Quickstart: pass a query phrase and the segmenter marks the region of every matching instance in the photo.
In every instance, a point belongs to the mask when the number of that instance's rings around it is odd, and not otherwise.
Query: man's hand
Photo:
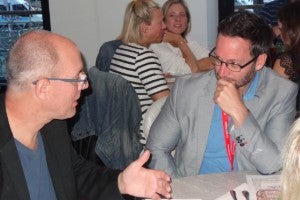
[[[143,168],[143,165],[146,163],[150,156],[150,152],[147,150],[141,157],[132,163],[119,175],[118,179],[118,183],[119,189],[122,194],[129,194],[134,196],[155,199],[161,199],[161,195],[167,198],[171,198],[171,188],[170,183],[171,179],[166,173],[162,171]]]
[[[246,118],[248,114],[248,110],[245,106],[243,102],[243,95],[244,91],[240,91],[234,84],[228,81],[220,79],[221,80],[218,80],[216,89],[214,95],[214,101],[218,104],[222,111],[226,113],[233,119],[233,123],[237,126],[239,126],[243,123]]]

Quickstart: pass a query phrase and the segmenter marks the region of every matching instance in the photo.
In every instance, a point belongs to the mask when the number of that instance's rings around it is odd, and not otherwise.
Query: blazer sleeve
[[[77,189],[78,187],[79,196],[88,199],[123,199],[119,191],[117,183],[118,176],[120,171],[115,170],[111,170],[105,167],[100,167],[94,163],[86,160],[80,156],[72,149],[73,166],[76,183]]]
[[[83,157],[77,154],[73,147],[69,136],[67,132],[66,124],[64,120],[55,120],[44,126],[44,127],[41,131],[43,138],[49,171],[52,178],[53,185],[58,199],[74,199],[76,196],[87,200],[94,199],[123,199],[118,188],[117,181],[120,171],[115,171],[105,168],[103,168],[93,162],[85,160]]]
[[[172,177],[180,177],[173,155],[172,157],[172,152],[175,148],[180,138],[180,133],[181,129],[175,113],[175,103],[177,91],[177,84],[176,82],[174,86],[173,86],[171,95],[168,97],[159,114],[154,121],[150,129],[149,135],[147,139],[146,148],[150,150],[152,156],[149,165],[150,168],[157,169],[165,171]]]
[[[295,106],[297,91],[297,86],[289,84],[278,92],[270,91],[277,94],[269,99],[271,101],[263,103],[262,107],[250,108],[249,114],[245,122],[240,127],[236,128],[233,125],[230,132],[234,135],[234,138],[241,136],[244,140],[246,144],[243,146],[237,145],[237,152],[241,153],[240,157],[247,160],[255,167],[257,171],[263,174],[271,174],[280,170],[282,166],[282,150],[290,128],[295,119],[296,105]],[[247,168],[247,166],[241,166]]]

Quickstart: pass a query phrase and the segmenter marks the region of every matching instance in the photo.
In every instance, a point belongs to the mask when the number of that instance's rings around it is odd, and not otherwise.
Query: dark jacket
[[[101,169],[96,165],[83,159],[82,157],[77,155],[72,147],[67,131],[66,123],[62,120],[54,120],[48,124],[46,124],[40,132],[43,139],[47,162],[49,170],[50,176],[52,180],[57,199],[60,200],[74,200],[83,197],[83,199],[123,199],[119,192],[117,184],[118,171],[114,171]],[[20,199],[25,200],[29,200],[30,198],[25,178],[12,133],[9,125],[4,102],[4,96],[2,93],[0,96],[0,179],[0,199],[11,200],[16,200]]]
[[[140,153],[142,150],[142,145],[139,141],[141,136],[139,128],[142,117],[139,101],[134,89],[128,81],[118,75],[106,72],[99,71],[96,67],[92,67],[89,71],[90,94],[83,94],[82,97],[83,102],[80,103],[79,110],[76,115],[71,130],[73,141],[79,140],[92,135],[96,135],[98,137],[95,145],[95,151],[105,165],[110,168],[115,169],[125,169],[130,163],[138,158]]]
[[[116,50],[123,42],[119,40],[113,40],[111,41],[106,42],[100,47],[96,60],[96,65],[95,65],[100,71],[109,72],[111,61],[114,54]]]

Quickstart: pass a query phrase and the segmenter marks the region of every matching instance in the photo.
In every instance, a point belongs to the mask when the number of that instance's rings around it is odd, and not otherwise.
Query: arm
[[[210,70],[214,68],[214,66],[210,58],[208,57],[204,57],[206,58],[199,59],[197,62],[198,68],[199,66],[200,71],[206,71]]]
[[[268,120],[264,127],[251,112],[249,114],[245,121],[239,128],[233,129],[233,133],[235,137],[242,135],[245,137],[246,145],[242,147],[242,146],[237,145],[237,149],[245,158],[249,160],[252,165],[261,173],[266,174],[271,174],[280,170],[282,166],[282,152],[285,141],[288,135],[288,131],[290,127],[294,121],[295,117],[295,100],[297,92],[296,88],[289,88],[288,92],[283,95],[282,101],[276,103],[277,105],[270,110],[266,111],[270,115]]]
[[[149,167],[154,169],[158,169],[166,171],[171,177],[177,177],[179,176],[176,164],[174,159],[171,153],[175,149],[180,137],[181,132],[180,131],[181,129],[179,123],[176,118],[174,111],[174,99],[176,99],[175,90],[167,99],[161,110],[159,114],[152,125],[150,131],[147,141],[146,148],[151,151],[152,157]]]
[[[165,32],[164,36],[163,41],[166,42],[170,43],[171,45],[180,49],[182,53],[183,57],[193,73],[198,71],[198,67],[196,58],[187,44],[187,41],[180,35],[169,32]]]
[[[162,171],[146,169],[143,166],[148,160],[150,156],[150,152],[146,151],[140,158],[132,163],[122,172],[115,170],[110,170],[106,168],[101,168],[93,163],[89,162],[85,160],[74,152],[73,157],[75,161],[75,168],[76,182],[81,196],[88,199],[123,199],[121,194],[127,194],[138,197],[143,197],[157,199],[161,199],[160,195],[170,199],[171,195],[170,178],[166,173]]]
[[[212,69],[213,67],[211,60],[207,57],[199,56],[198,54],[198,60],[193,51],[193,50],[198,51],[195,53],[200,54],[198,53],[203,53],[203,48],[200,48],[198,44],[192,44],[195,49],[191,49],[187,42],[189,42],[180,35],[174,34],[170,32],[166,32],[164,36],[164,37],[163,41],[169,43],[175,47],[179,48],[185,61],[188,65],[193,73],[205,71]]]
[[[201,68],[198,67],[198,64],[196,59],[194,55],[190,49],[186,41],[182,38],[182,39],[177,41],[175,47],[177,47],[181,50],[183,57],[184,58],[186,62],[189,66],[191,70],[191,72],[195,73],[201,71]]]
[[[241,99],[235,88],[230,83],[219,80],[216,93],[215,100],[222,110],[232,117],[231,127],[229,129],[234,138],[241,136],[243,137],[246,144],[243,146],[237,145],[237,152],[243,156],[239,156],[242,166],[250,168],[249,164],[253,165],[260,173],[269,174],[279,171],[282,165],[281,158],[281,153],[283,146],[289,127],[293,123],[295,115],[295,100],[297,93],[297,88],[295,85],[291,86],[289,82],[288,85],[279,87],[281,92],[280,95],[274,94],[274,88],[269,88],[273,91],[265,92],[265,95],[273,95],[271,96],[261,97],[259,95],[251,103],[248,110],[245,104]],[[260,104],[259,99],[262,99]]]
[[[151,98],[154,100],[152,101],[156,101],[161,98],[169,95],[170,93],[170,91],[169,90],[166,90],[162,91],[156,94],[152,95],[151,94]]]
[[[82,197],[88,199],[123,199],[118,187],[118,178],[120,171],[116,171],[110,170],[106,168],[102,168],[94,163],[86,160],[80,156],[72,149],[71,151],[73,164],[73,169],[78,193],[79,197]]]
[[[139,76],[139,78],[144,86],[148,94],[152,99],[154,102],[158,99],[169,95],[169,89],[165,78],[161,69],[160,63],[158,57],[150,50],[143,53],[137,57],[136,66],[137,72]]]

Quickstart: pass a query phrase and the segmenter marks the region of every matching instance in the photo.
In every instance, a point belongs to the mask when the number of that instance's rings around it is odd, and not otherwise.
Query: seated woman
[[[177,76],[187,74],[193,72],[197,72],[204,71],[214,68],[208,56],[208,50],[201,46],[195,41],[188,37],[187,36],[191,28],[191,17],[190,12],[184,0],[167,0],[162,7],[164,15],[164,21],[166,25],[167,29],[164,35],[163,42],[159,44],[152,44],[150,47],[157,55],[162,65],[163,72],[170,75]]]
[[[296,82],[300,87],[300,11],[299,13],[300,7],[300,1],[297,2],[289,3],[284,6],[279,10],[278,15],[278,23],[280,31],[281,38],[284,43],[286,51],[277,58],[273,67],[274,70],[284,77],[291,80],[291,81]],[[300,102],[299,91],[298,93],[297,101],[297,105],[298,117],[299,115],[300,106]]]
[[[119,38],[124,44],[120,45],[116,50],[111,62],[110,69],[111,73],[119,74],[130,82],[138,96],[140,103],[143,118],[149,106],[158,99],[169,95],[169,89],[163,74],[159,60],[154,52],[148,48],[151,43],[157,43],[161,42],[165,27],[163,20],[163,14],[158,4],[151,0],[136,0],[129,3],[126,9],[123,25],[123,29]],[[145,144],[145,138],[142,138],[140,143]],[[140,129],[143,137],[142,128],[142,123]]]

